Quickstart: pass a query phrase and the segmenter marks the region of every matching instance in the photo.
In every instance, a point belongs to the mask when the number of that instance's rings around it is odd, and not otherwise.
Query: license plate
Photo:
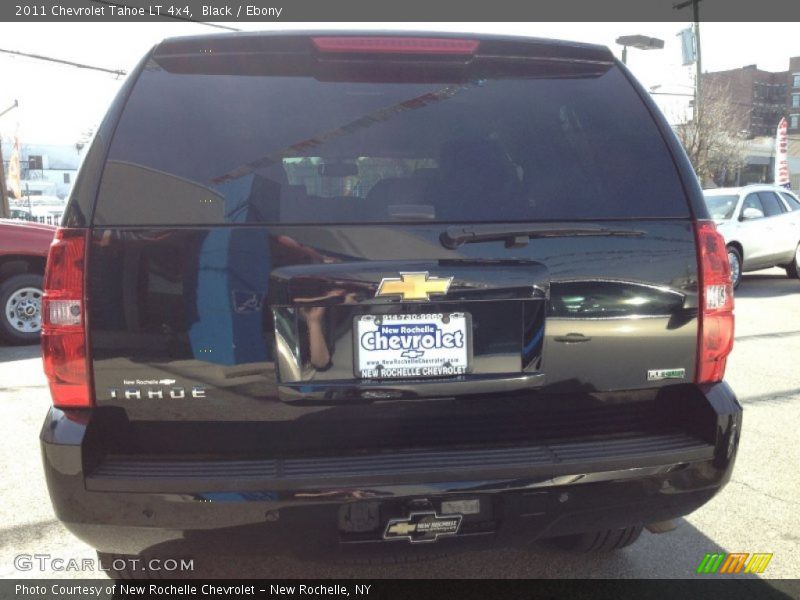
[[[363,379],[384,379],[442,377],[464,374],[468,371],[471,339],[471,322],[469,313],[454,312],[449,313],[382,315],[362,315],[355,318],[355,375]]]

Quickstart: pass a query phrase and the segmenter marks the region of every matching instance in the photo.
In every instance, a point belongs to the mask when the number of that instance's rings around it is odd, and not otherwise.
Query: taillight
[[[42,334],[42,350],[44,370],[48,380],[54,407],[88,407],[92,405],[90,389],[86,338],[84,292],[85,258],[87,231],[80,229],[60,229],[56,233],[49,251],[44,282]]]
[[[460,55],[474,55],[479,45],[479,40],[471,40],[447,38],[404,37],[384,36],[326,36],[324,37],[313,37],[312,40],[317,50],[324,53],[370,53],[395,54]]]
[[[733,348],[734,334],[734,305],[731,272],[724,239],[717,231],[713,221],[701,221],[696,223],[695,231],[699,255],[699,276],[700,298],[697,369],[696,376],[696,383],[713,383],[723,380],[727,358]]]

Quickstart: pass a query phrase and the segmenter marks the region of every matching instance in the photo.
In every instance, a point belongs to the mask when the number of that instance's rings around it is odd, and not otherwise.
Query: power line
[[[19,107],[18,100],[15,99],[13,104],[11,105],[0,113],[0,117],[1,117],[15,108]]]
[[[42,55],[26,53],[22,52],[4,49],[0,48],[0,52],[8,54],[61,64],[89,70],[94,70],[112,74],[118,77],[124,76],[128,73],[123,70],[116,70],[60,59]]]
[[[694,94],[681,93],[663,92],[657,92],[651,91],[650,94],[653,95],[676,96],[680,96],[694,98]]]
[[[161,14],[159,16],[170,19],[195,23],[197,24],[220,29],[237,32],[242,30],[234,27],[221,25],[208,22],[200,21],[187,17],[177,16],[179,15]],[[130,8],[129,6],[123,3],[112,2],[108,0],[89,0],[92,2],[108,6],[114,6],[120,8]]]
[[[45,61],[71,66],[78,68],[93,70],[112,74],[118,77],[126,75],[126,71],[119,69],[117,70],[64,60],[46,56],[4,49],[0,48],[0,52]],[[160,16],[170,19],[194,23],[210,27],[237,32],[242,30],[233,27],[200,21],[186,17],[164,14]],[[107,0],[89,0],[92,2],[99,4],[124,8],[128,6],[126,4],[111,2]]]

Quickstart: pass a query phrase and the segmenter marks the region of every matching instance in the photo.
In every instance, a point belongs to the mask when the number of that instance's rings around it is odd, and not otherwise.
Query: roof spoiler
[[[282,32],[210,35],[168,39],[159,44],[154,53],[154,58],[187,58],[191,56],[258,54],[308,55],[354,53],[384,54],[391,51],[412,56],[421,54],[452,55],[484,57],[542,59],[597,63],[610,63],[615,61],[611,51],[605,46],[536,38],[427,32],[373,32],[317,31],[313,32]],[[398,52],[403,46],[412,52]]]

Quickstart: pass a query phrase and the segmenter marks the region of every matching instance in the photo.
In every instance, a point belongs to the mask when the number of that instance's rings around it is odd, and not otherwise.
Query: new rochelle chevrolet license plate
[[[418,378],[459,375],[467,372],[469,364],[471,333],[471,321],[468,313],[455,312],[449,313],[377,315],[363,315],[355,318],[355,375],[364,379]]]

